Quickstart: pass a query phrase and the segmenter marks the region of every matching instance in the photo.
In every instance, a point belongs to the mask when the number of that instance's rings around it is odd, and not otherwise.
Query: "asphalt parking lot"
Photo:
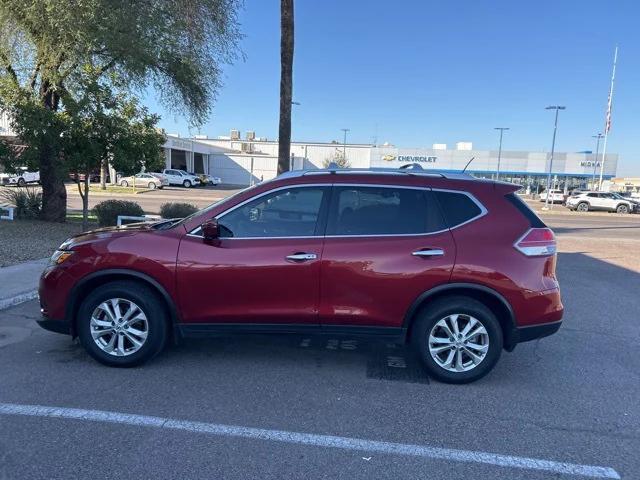
[[[430,381],[414,357],[405,348],[359,340],[301,336],[225,338],[184,342],[167,350],[147,366],[133,369],[111,369],[97,364],[67,337],[43,331],[35,323],[39,305],[34,301],[0,312],[0,478],[109,478],[208,479],[285,478],[402,478],[457,479],[640,478],[640,357],[637,353],[640,346],[640,216],[598,216],[553,214],[543,216],[559,238],[558,270],[566,312],[564,325],[555,336],[518,346],[513,353],[504,353],[494,372],[472,385],[454,386]]]

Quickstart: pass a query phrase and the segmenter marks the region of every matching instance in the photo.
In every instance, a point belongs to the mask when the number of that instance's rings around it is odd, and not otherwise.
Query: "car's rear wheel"
[[[19,178],[17,181],[17,185],[20,187],[24,187],[26,184],[26,182],[24,178]]]
[[[430,375],[443,382],[460,384],[472,382],[481,378],[491,371],[500,357],[503,346],[503,337],[500,325],[492,311],[482,303],[472,298],[461,296],[450,296],[435,301],[420,312],[411,334],[411,340],[421,357]]]
[[[183,183],[183,186],[186,188],[191,188],[192,184],[191,181],[187,180],[186,179]]]
[[[167,316],[162,300],[151,288],[135,282],[127,281],[119,281],[102,285],[90,293],[82,303],[78,311],[77,324],[78,336],[83,346],[92,357],[101,363],[111,366],[126,367],[136,366],[149,360],[161,351],[168,335]]]
[[[122,180],[120,183],[121,186],[124,187],[128,187],[129,185],[127,181],[126,180]]]
[[[582,212],[587,212],[589,209],[589,205],[585,202],[581,202],[577,205],[576,210]]]
[[[629,209],[627,205],[623,204],[619,204],[616,209],[616,213],[622,214],[626,214],[629,213]]]

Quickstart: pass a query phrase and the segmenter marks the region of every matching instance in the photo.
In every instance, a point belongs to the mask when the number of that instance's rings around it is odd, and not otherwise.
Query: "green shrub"
[[[93,208],[93,212],[97,218],[99,226],[112,226],[117,225],[117,217],[120,215],[135,216],[143,216],[144,212],[141,206],[135,202],[119,200],[108,200],[99,203]]]
[[[18,187],[14,188],[3,188],[0,192],[1,203],[8,203],[15,207],[14,212],[15,219],[31,219],[38,218],[40,214],[42,206],[42,193],[39,188],[29,187]]]
[[[165,219],[180,218],[184,218],[198,211],[197,207],[191,204],[185,203],[175,203],[165,203],[161,205],[160,210],[161,217]]]

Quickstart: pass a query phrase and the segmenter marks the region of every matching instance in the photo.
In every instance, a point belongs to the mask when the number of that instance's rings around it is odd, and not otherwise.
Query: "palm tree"
[[[279,142],[278,165],[278,174],[290,169],[291,118],[292,102],[292,74],[294,47],[294,0],[281,0],[281,68],[280,91]]]

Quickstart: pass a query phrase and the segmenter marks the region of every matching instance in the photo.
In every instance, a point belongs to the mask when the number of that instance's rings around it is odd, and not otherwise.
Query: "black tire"
[[[187,180],[186,179],[183,183],[183,186],[186,188],[191,188],[192,184],[191,181]]]
[[[133,281],[116,281],[97,287],[84,300],[79,309],[77,319],[77,331],[81,343],[90,356],[102,364],[115,367],[133,367],[150,360],[162,350],[168,337],[168,314],[163,301],[153,289],[143,284]],[[134,302],[143,312],[147,319],[148,325],[148,332],[147,337],[140,349],[126,356],[114,356],[102,350],[92,338],[90,320],[93,313],[98,305],[111,298],[125,299]]]
[[[619,204],[616,209],[616,213],[621,214],[628,214],[629,212],[629,208],[628,206],[624,204]]]
[[[120,183],[121,186],[124,187],[128,187],[129,185],[127,181],[126,180],[122,180]]]
[[[494,313],[486,306],[473,298],[455,295],[446,297],[436,300],[429,304],[418,313],[411,332],[411,341],[421,358],[429,374],[436,379],[446,383],[463,384],[475,381],[483,377],[491,371],[499,359],[503,348],[503,335],[501,327]],[[488,335],[489,344],[486,356],[474,367],[467,371],[453,372],[442,367],[433,359],[429,349],[429,336],[436,323],[452,314],[459,314],[472,316],[484,326]]]
[[[581,202],[576,206],[576,210],[581,212],[585,212],[589,211],[589,204],[585,202]]]
[[[152,182],[149,182],[148,184],[148,188],[153,190],[157,188],[157,187],[156,183]]]
[[[17,185],[20,187],[24,187],[26,184],[26,182],[24,178],[19,178],[17,181]]]

